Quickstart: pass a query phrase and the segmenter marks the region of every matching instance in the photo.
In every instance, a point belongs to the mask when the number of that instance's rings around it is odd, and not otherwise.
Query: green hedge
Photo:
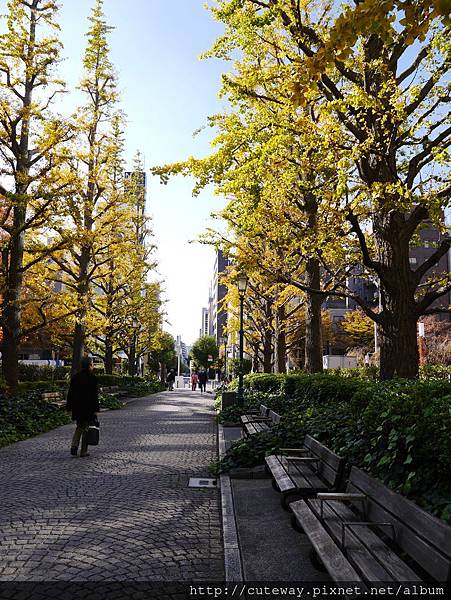
[[[104,387],[115,386],[125,386],[133,383],[134,382],[141,382],[145,379],[138,377],[133,378],[132,376],[115,374],[95,373],[100,386],[106,386]]]
[[[100,407],[106,409],[111,410],[115,410],[122,409],[125,405],[125,403],[112,394],[100,394],[99,399],[100,403]]]
[[[48,366],[31,365],[27,364],[19,363],[18,368],[19,380],[23,382],[30,381],[43,381],[62,380],[68,378],[71,367],[67,366],[56,367]]]
[[[59,426],[69,423],[71,420],[70,416],[64,409],[58,408],[51,404],[42,400],[39,392],[29,393],[25,396],[7,397],[0,394],[0,447],[34,436]]]
[[[64,389],[68,387],[69,383],[67,380],[62,380],[58,381],[57,380],[53,381],[30,381],[20,382],[18,388],[19,393],[24,393],[30,391],[59,391]]]
[[[289,375],[252,375],[245,378],[245,384],[255,398],[254,407],[261,399],[261,394],[272,393],[271,401],[266,403],[282,415],[281,436],[284,427],[296,428],[300,439],[304,433],[310,433],[346,459],[351,464],[357,465],[383,481],[392,488],[405,494],[444,520],[451,521],[451,481],[449,475],[451,471],[451,384],[446,380],[437,379],[417,381],[372,382],[354,377],[349,378],[335,375],[318,375],[293,374]],[[245,462],[246,447],[240,451]],[[222,467],[227,468],[229,453]]]

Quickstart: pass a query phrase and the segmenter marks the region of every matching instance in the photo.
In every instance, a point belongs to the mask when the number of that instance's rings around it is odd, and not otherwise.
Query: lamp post
[[[240,321],[239,344],[239,383],[237,399],[238,404],[242,405],[244,401],[244,368],[243,364],[244,354],[244,332],[243,328],[244,314],[244,297],[247,289],[248,281],[246,274],[242,274],[238,277],[237,284],[240,300]]]
[[[224,352],[223,371],[223,379],[225,379],[227,375],[227,335],[226,337],[225,335],[220,337],[219,342],[222,345],[224,345]]]
[[[134,380],[136,373],[136,356],[137,336],[137,332],[139,325],[138,321],[134,318],[132,322],[133,333],[132,346],[132,350],[130,359],[131,367],[131,372],[133,379]]]

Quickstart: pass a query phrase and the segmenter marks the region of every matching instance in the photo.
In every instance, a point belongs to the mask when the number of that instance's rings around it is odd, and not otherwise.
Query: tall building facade
[[[230,262],[219,249],[216,253],[213,271],[213,276],[209,290],[209,298],[207,307],[202,308],[202,322],[200,332],[201,336],[208,335],[215,337],[217,343],[221,337],[225,335],[225,331],[227,323],[227,309],[223,305],[223,301],[227,293],[227,288],[221,281],[221,276],[226,270]]]
[[[203,309],[202,307],[202,317],[200,333],[200,337],[210,335],[210,313],[209,308],[204,307]]]
[[[229,264],[229,260],[224,256],[221,250],[217,250],[215,258],[213,278],[211,283],[209,304],[210,322],[210,334],[219,342],[220,338],[224,336],[227,324],[227,311],[223,304],[223,301],[227,293],[227,287],[221,281],[221,276],[225,273],[226,269]]]

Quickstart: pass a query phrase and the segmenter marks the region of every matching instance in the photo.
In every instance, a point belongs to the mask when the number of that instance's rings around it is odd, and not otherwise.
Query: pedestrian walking
[[[87,440],[89,425],[95,418],[100,409],[99,402],[99,388],[97,379],[93,371],[93,360],[89,357],[83,357],[81,364],[81,370],[72,377],[68,392],[66,408],[72,412],[72,418],[76,423],[76,429],[73,436],[71,446],[71,455],[77,456],[79,444],[81,440],[80,457],[88,456],[88,442]]]
[[[191,376],[191,381],[192,391],[196,391],[197,385],[199,381],[199,380],[197,372],[193,372]]]
[[[206,386],[208,378],[208,375],[206,371],[202,370],[199,374],[198,376],[198,380],[201,393],[202,392],[206,391]]]
[[[166,381],[168,385],[168,389],[169,391],[173,391],[174,387],[175,377],[176,377],[174,369],[170,369],[170,370],[167,376]]]

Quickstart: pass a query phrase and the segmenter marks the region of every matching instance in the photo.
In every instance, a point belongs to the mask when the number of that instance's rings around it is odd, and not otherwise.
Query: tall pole
[[[177,358],[177,375],[180,376],[181,366],[181,336],[178,335],[176,340]]]
[[[136,336],[136,329],[134,329],[132,344],[132,350],[130,359],[132,371],[132,376],[133,380],[135,379],[136,369],[136,347],[137,343]]]
[[[240,294],[240,321],[239,344],[239,383],[237,400],[239,405],[242,405],[244,401],[244,368],[243,364],[244,354],[244,332],[243,328],[244,312],[244,294]]]
[[[224,378],[228,377],[227,376],[227,337],[225,337],[224,342]]]

